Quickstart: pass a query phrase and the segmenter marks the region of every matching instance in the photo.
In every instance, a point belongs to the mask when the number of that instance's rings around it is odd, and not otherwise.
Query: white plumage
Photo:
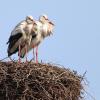
[[[44,16],[40,16],[39,21],[34,21],[32,16],[28,16],[27,15],[26,20],[23,21],[18,24],[11,33],[11,35],[7,43],[9,44],[8,47],[8,56],[10,56],[15,53],[19,51],[19,60],[20,58],[20,57],[24,57],[26,53],[30,51],[33,47],[34,50],[35,47],[39,47],[37,46],[42,42],[44,38],[51,35],[54,27],[54,24],[50,21],[48,19],[47,15],[42,15]],[[39,50],[36,50],[36,62],[37,60],[37,51]]]
[[[8,56],[10,56],[15,53],[19,50],[19,45],[20,47],[21,48],[26,45],[30,45],[30,44],[32,38],[32,34],[33,30],[31,29],[33,29],[34,21],[32,16],[28,16],[27,15],[26,20],[22,21],[15,27],[11,33],[11,35],[7,43],[9,44],[8,47]]]
[[[50,36],[50,34],[52,34],[54,26],[54,24],[47,19],[46,20],[44,16],[41,16],[39,21],[36,21],[34,27],[35,32],[36,36],[37,37],[33,37],[29,46],[28,47],[28,52],[33,48],[38,46],[43,40],[45,37]],[[25,49],[24,47],[21,51],[21,55],[25,55]],[[46,18],[47,18],[47,17],[46,16]],[[36,59],[37,59],[37,58],[36,57]]]

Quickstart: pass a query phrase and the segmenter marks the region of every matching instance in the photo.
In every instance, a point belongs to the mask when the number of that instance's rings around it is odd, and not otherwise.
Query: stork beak
[[[49,21],[49,23],[53,25],[54,26],[55,26],[53,22]]]

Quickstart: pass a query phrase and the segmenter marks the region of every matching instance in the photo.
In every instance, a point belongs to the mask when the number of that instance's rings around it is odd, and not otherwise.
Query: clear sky
[[[49,37],[43,41],[39,48],[39,60],[42,60],[41,59],[45,62],[50,62],[63,65],[67,68],[78,71],[78,73],[82,75],[86,70],[87,72],[86,77],[89,82],[87,87],[86,85],[86,91],[87,91],[92,95],[94,96],[96,100],[100,100],[100,81],[99,77],[100,73],[100,0],[1,0],[0,3],[0,59],[7,56],[7,47],[6,43],[9,37],[12,30],[15,26],[18,23],[22,20],[28,15],[32,15],[34,18],[38,20],[39,16],[40,15],[46,13],[49,17],[55,24],[54,35],[50,37]],[[86,95],[86,100],[92,100],[92,98],[88,95],[87,97]],[[32,52],[29,53],[29,58],[33,57],[32,56]],[[16,54],[11,58],[17,59],[17,58]]]

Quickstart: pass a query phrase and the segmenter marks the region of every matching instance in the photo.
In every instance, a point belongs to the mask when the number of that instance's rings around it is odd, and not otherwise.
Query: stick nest
[[[0,100],[79,100],[83,97],[81,97],[83,88],[82,83],[81,85],[82,77],[78,75],[77,76],[77,72],[73,71],[68,70],[70,69],[61,68],[61,66],[59,65],[48,64],[38,63],[39,64],[33,63],[22,63],[18,64],[17,62],[0,62]]]

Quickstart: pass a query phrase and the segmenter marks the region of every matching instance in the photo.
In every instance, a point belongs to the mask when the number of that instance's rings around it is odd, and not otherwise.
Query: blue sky
[[[0,59],[7,56],[7,47],[6,43],[9,37],[12,30],[15,26],[18,23],[22,20],[28,15],[32,15],[34,18],[38,20],[39,16],[42,14],[46,13],[49,17],[55,24],[54,35],[45,39],[39,47],[39,60],[42,60],[41,59],[45,62],[51,62],[56,64],[60,64],[72,70],[76,70],[79,74],[83,74],[86,70],[87,72],[86,77],[89,82],[87,87],[86,85],[85,87],[86,91],[87,91],[98,100],[100,99],[100,94],[99,96],[100,90],[100,80],[98,79],[100,74],[100,1],[98,0],[3,0],[1,1],[0,2]],[[92,100],[92,98],[88,95],[89,96],[86,95],[85,99],[88,100]],[[29,60],[32,56],[32,52],[31,51],[29,54]],[[13,58],[17,59],[17,55],[14,55]]]

